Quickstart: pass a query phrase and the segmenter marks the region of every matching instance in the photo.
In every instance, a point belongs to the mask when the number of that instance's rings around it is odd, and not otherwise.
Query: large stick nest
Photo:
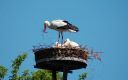
[[[54,68],[55,69],[62,71],[63,69],[63,67],[68,67],[69,70],[77,69],[81,68],[85,68],[86,66],[86,61],[88,56],[88,52],[84,50],[81,48],[42,48],[40,49],[36,50],[38,51],[33,51],[35,52],[34,55],[35,53],[36,66],[37,68],[52,69]]]
[[[65,57],[71,57],[80,58],[86,60],[87,60],[88,55],[87,57],[88,53],[88,52],[80,48],[44,48],[46,49],[41,49],[35,52],[35,60],[47,58],[52,58]]]

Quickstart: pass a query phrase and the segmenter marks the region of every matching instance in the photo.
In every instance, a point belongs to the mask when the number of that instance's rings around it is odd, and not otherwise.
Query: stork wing
[[[65,20],[63,22],[67,23],[67,25],[72,25],[72,24]]]
[[[62,21],[64,20],[54,20],[50,23],[54,26],[59,27],[66,26],[68,24]]]

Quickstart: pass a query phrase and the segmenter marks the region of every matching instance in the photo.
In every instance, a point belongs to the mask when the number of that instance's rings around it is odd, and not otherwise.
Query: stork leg
[[[58,32],[58,42],[56,46],[57,47],[58,47],[60,36],[60,32]]]
[[[63,44],[63,32],[61,32],[61,38],[62,36],[61,44]]]

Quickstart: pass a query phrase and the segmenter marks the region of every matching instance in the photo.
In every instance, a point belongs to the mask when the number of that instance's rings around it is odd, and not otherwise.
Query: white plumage
[[[60,43],[56,42],[56,47],[62,47],[64,46]]]
[[[70,40],[71,39],[66,39],[63,44],[56,42],[54,46],[53,44],[53,47],[64,48],[80,48],[79,44],[75,42]]]
[[[44,33],[46,31],[46,27],[51,28],[49,29],[53,29],[60,32],[66,32],[64,31],[73,32],[78,32],[80,30],[78,28],[67,21],[63,20],[54,20],[50,22],[49,21],[45,21],[44,24]]]
[[[79,48],[79,44],[75,42],[70,40],[71,39],[66,39],[63,45],[65,47],[75,48]]]
[[[62,38],[62,40],[61,44],[63,44],[63,32],[67,32],[65,31],[72,32],[77,32],[80,30],[78,28],[67,21],[63,20],[54,20],[50,22],[49,21],[45,21],[44,24],[44,32],[45,32],[47,27],[51,29],[55,30],[59,32],[58,37],[58,42],[59,44],[60,34]]]
[[[55,43],[52,47],[55,48],[55,47],[60,48],[65,48],[63,44],[56,42]]]
[[[67,25],[68,24],[62,21],[64,20],[54,20],[50,22],[52,23],[51,24],[54,26],[59,27]]]

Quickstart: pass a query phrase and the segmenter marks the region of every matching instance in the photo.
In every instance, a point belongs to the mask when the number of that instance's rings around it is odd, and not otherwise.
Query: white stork
[[[44,32],[46,32],[46,28],[49,27],[47,28],[53,29],[59,32],[58,37],[58,41],[59,43],[60,35],[61,35],[62,40],[61,44],[63,44],[63,32],[77,32],[80,30],[78,28],[67,21],[65,20],[54,20],[50,22],[49,21],[45,21],[44,24]]]
[[[65,47],[76,48],[80,48],[78,43],[75,42],[70,40],[71,39],[66,39],[64,42],[63,46]]]

